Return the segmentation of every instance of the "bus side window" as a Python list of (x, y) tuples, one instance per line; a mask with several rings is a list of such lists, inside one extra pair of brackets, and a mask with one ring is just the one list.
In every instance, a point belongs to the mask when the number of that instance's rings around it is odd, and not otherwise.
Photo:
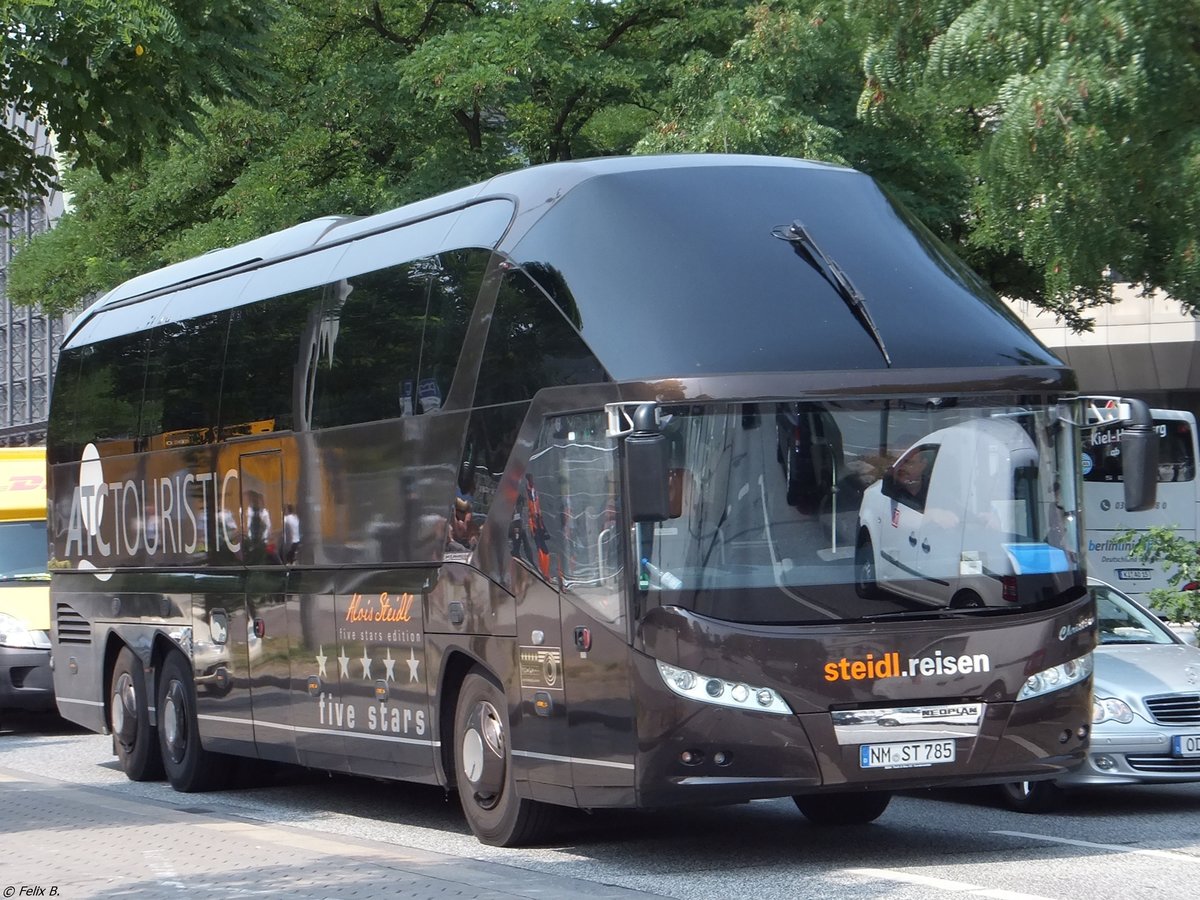
[(413, 414), (419, 401), (432, 408), (435, 399), (432, 395), (417, 399), (417, 372), (423, 326), (434, 265), (432, 260), (420, 260), (355, 276), (326, 290), (324, 317), (328, 321), (316, 363), (316, 385), (313, 427), (322, 428), (384, 420)]
[(221, 439), (227, 439), (247, 435), (293, 430), (295, 421), (293, 380), (298, 348), (312, 312), (321, 303), (321, 289), (310, 289), (292, 293), (260, 303), (234, 309), (230, 323), (220, 413)]
[(50, 408), (48, 433), (47, 462), (52, 465), (61, 462), (73, 462), (80, 458), (85, 441), (76, 428), (81, 408), (85, 403), (86, 389), (80, 377), (80, 363), (84, 351), (80, 348), (72, 348), (61, 352), (53, 385), (55, 401)]
[(134, 452), (139, 430), (149, 332), (140, 332), (80, 348), (80, 369), (74, 397), (74, 436), (79, 445), (94, 443), (102, 456)]
[(166, 323), (155, 329), (150, 346), (142, 417), (141, 432), (149, 450), (210, 443), (215, 439), (221, 380), (213, 374), (222, 372), (229, 319), (228, 311), (189, 320)]
[[(473, 411), (469, 422), (463, 457), (460, 464), (451, 524), (447, 534), (447, 549), (452, 552), (475, 549), (474, 539), (478, 538), (485, 524), (494, 514), (494, 508), (503, 475), (516, 441), (516, 437), (528, 411), (529, 404), (519, 403)], [(518, 495), (512, 515), (521, 510), (523, 497)]]
[(497, 297), (495, 312), (490, 326), (475, 394), (475, 407), (531, 399), (542, 387), (598, 383), (608, 380), (607, 374), (563, 312), (521, 271), (512, 271), (506, 275)]
[(424, 324), (418, 378), (418, 399), (414, 408), (417, 413), (432, 412), (434, 407), (426, 408), (422, 398), (436, 397), (440, 405), (448, 397), (466, 336), (468, 327), (491, 255), (488, 250), (466, 249), (441, 254), (433, 277)]

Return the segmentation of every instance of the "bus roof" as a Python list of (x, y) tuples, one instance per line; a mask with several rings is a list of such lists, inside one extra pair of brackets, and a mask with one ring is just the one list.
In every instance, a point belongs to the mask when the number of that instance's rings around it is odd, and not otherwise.
[(615, 382), (747, 373), (904, 369), (1058, 369), (1047, 390), (1073, 387), (1073, 376), (978, 278), (865, 175), (852, 169), (797, 159), (732, 155), (694, 154), (611, 158), (547, 164), (498, 175), (486, 182), (366, 218), (324, 218), (132, 279), (101, 299), (76, 321), (63, 346), (84, 345), (339, 280), (350, 260), (381, 268), (468, 246), (495, 250), (525, 270), (567, 317)]
[(69, 339), (95, 313), (209, 278), (242, 272), (293, 256), (435, 216), (491, 198), (513, 199), (519, 211), (554, 200), (581, 182), (599, 175), (669, 168), (745, 165), (821, 168), (833, 170), (841, 167), (806, 160), (742, 155), (684, 154), (667, 156), (631, 156), (579, 160), (535, 166), (496, 175), (489, 180), (370, 216), (325, 216), (227, 248), (223, 248), (131, 278), (99, 298), (74, 321), (65, 339)]

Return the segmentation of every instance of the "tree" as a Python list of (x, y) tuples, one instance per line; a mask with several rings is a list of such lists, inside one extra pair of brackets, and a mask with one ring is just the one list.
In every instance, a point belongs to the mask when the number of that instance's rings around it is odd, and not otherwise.
[(946, 123), (914, 104), (865, 121), (857, 110), (865, 79), (862, 58), (867, 35), (863, 21), (848, 14), (841, 0), (817, 2), (767, 2), (748, 10), (746, 33), (721, 57), (697, 50), (675, 65), (664, 114), (638, 146), (639, 152), (733, 152), (791, 156), (821, 160), (859, 168), (882, 180), (912, 211), (946, 240), (958, 243), (965, 231), (962, 213), (969, 196), (970, 158), (952, 123)]
[(259, 85), (257, 101), (215, 103), (198, 118), (199, 134), (185, 133), (104, 181), (85, 167), (66, 176), (76, 207), (52, 232), (39, 236), (13, 261), (8, 288), (11, 300), (64, 311), (142, 271), (327, 214), (368, 214), (477, 181), (495, 173), (535, 162), (629, 151), (648, 125), (666, 76), (656, 54), (703, 46), (722, 53), (739, 27), (742, 3), (671, 0), (546, 0), (536, 3), (413, 2), (409, 0), (294, 0), (279, 7), (270, 31), (266, 66), (274, 76)]
[[(124, 185), (115, 191), (83, 170), (74, 176), (77, 213), (17, 257), (10, 272), (10, 297), (60, 309), (131, 274), (325, 214), (375, 212), (531, 163), (624, 152), (730, 151), (801, 156), (847, 164), (871, 173), (1005, 296), (1032, 300), (1084, 329), (1089, 308), (1111, 298), (1111, 277), (1165, 292), (1200, 311), (1200, 107), (1185, 100), (1200, 89), (1200, 0), (547, 0), (480, 3), (464, 0), (263, 0), (262, 10), (274, 10), (266, 67), (275, 77), (256, 81), (256, 103), (214, 102), (195, 118), (198, 128), (148, 153), (141, 166), (97, 170)], [(109, 8), (100, 0), (71, 0), (76, 6)]]
[(1200, 87), (1200, 2), (1189, 0), (894, 0), (882, 3), (857, 0), (851, 5), (870, 33), (864, 52), (865, 85), (859, 111), (868, 122), (916, 102), (946, 121), (956, 118), (970, 123), (977, 165), (970, 206), (962, 210), (971, 223), (968, 246), (1021, 259), (1028, 274), (1014, 293), (1032, 298), (1079, 328), (1088, 307), (1111, 300), (1111, 278), (1166, 292), (1193, 310), (1200, 310), (1200, 111), (1190, 99)]
[[(247, 0), (211, 0), (203, 4), (180, 0), (1, 0), (0, 11), (5, 36), (0, 64), (0, 100), (9, 112), (43, 121), (54, 133), (58, 150), (77, 163), (109, 176), (139, 160), (146, 147), (164, 144), (182, 127), (194, 129), (204, 101), (241, 94), (260, 69), (257, 60), (258, 43), (271, 7)], [(35, 155), (24, 130), (7, 126), (0, 131), (0, 207), (19, 206), (30, 196), (41, 195), (55, 184), (54, 161)]]
[(655, 149), (734, 150), (801, 155), (856, 165), (881, 179), (1004, 295), (1032, 300), (1085, 329), (1087, 308), (1112, 299), (1111, 278), (1164, 290), (1193, 309), (1200, 309), (1200, 110), (1189, 99), (1200, 86), (1200, 2), (1189, 0), (769, 0), (751, 11), (751, 30), (723, 58), (694, 55), (678, 66), (673, 106), (642, 146)]
[(1127, 531), (1116, 536), (1117, 541), (1130, 543), (1130, 557), (1152, 564), (1161, 562), (1174, 567), (1170, 577), (1171, 589), (1152, 589), (1149, 594), (1150, 603), (1169, 621), (1183, 623), (1200, 621), (1200, 553), (1200, 543), (1179, 536), (1173, 528), (1156, 526), (1144, 531)]

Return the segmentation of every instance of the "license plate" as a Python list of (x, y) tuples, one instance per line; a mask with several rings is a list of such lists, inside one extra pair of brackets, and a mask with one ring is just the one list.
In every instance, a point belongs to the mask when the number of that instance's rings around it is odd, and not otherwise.
[(892, 768), (925, 766), (954, 762), (956, 758), (956, 742), (952, 739), (941, 740), (919, 741), (860, 745), (860, 768)]
[(1124, 581), (1147, 581), (1152, 580), (1153, 570), (1147, 569), (1116, 569), (1117, 579)]
[(1172, 755), (1175, 757), (1186, 758), (1195, 758), (1200, 757), (1200, 734), (1186, 734), (1172, 736)]

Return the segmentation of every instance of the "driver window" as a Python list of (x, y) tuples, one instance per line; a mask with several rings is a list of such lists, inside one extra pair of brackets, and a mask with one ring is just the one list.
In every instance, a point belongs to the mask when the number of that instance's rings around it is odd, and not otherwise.
[(617, 444), (606, 435), (604, 416), (599, 412), (550, 417), (543, 424), (537, 447), (531, 458), (525, 477), (526, 497), (515, 525), (523, 532), (516, 555), (524, 558), (548, 580), (560, 579), (562, 591), (587, 608), (602, 621), (615, 625), (622, 621), (621, 590), (623, 559), (616, 468)]
[(910, 450), (895, 464), (892, 471), (891, 488), (887, 495), (893, 499), (919, 512), (924, 513), (929, 489), (930, 479), (938, 451), (938, 445), (924, 445)]

